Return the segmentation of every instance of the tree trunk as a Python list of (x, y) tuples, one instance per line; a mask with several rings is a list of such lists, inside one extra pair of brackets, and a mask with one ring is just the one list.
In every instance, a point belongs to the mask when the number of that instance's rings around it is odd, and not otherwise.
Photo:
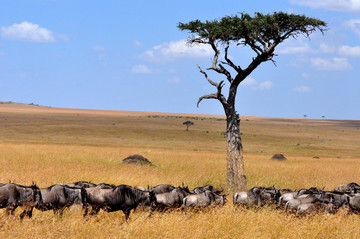
[(234, 192), (243, 191), (247, 189), (247, 185), (245, 171), (243, 156), (243, 150), (242, 143), (240, 135), (240, 119), (238, 115), (234, 112), (227, 116), (227, 186), (228, 192)]

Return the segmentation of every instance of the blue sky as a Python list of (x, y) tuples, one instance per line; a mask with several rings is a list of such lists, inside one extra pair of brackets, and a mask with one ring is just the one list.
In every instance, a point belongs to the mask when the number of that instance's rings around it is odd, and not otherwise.
[[(198, 70), (197, 63), (205, 69), (211, 65), (212, 51), (205, 47), (186, 47), (185, 40), (190, 35), (177, 29), (177, 23), (198, 19), (211, 20), (242, 12), (251, 14), (255, 12), (268, 13), (280, 11), (318, 18), (327, 22), (329, 30), (323, 35), (319, 33), (312, 34), (310, 40), (300, 36), (297, 40), (289, 39), (277, 47), (276, 67), (272, 62), (262, 63), (239, 87), (236, 105), (238, 113), (245, 116), (291, 117), (300, 118), (307, 114), (309, 118), (360, 119), (360, 0), (256, 0), (252, 1), (226, 0), (221, 1), (119, 0), (96, 1), (72, 0), (0, 0), (0, 101), (9, 101), (31, 103), (55, 107), (165, 112), (212, 114), (224, 114), (220, 103), (215, 100), (205, 100), (196, 108), (198, 97), (215, 91)], [(229, 53), (234, 62), (244, 67), (254, 55), (244, 47), (232, 47)], [(212, 80), (219, 82), (223, 77), (209, 72)]]

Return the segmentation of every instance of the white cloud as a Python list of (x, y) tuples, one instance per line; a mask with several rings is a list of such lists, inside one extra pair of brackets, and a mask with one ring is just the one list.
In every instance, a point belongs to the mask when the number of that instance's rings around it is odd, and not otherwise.
[(360, 12), (360, 0), (291, 0), (290, 2), (301, 6), (305, 6), (313, 8), (317, 8), (326, 10), (330, 10), (344, 12)]
[(179, 83), (181, 81), (180, 77), (174, 76), (176, 77), (172, 77), (168, 79), (168, 82), (171, 83)]
[(294, 87), (294, 91), (301, 93), (308, 93), (312, 91), (311, 88), (310, 88), (306, 86), (300, 86), (295, 88)]
[(350, 20), (346, 22), (345, 21), (345, 26), (349, 28), (353, 31), (360, 37), (360, 19), (352, 19)]
[(258, 84), (256, 80), (255, 79), (251, 77), (247, 77), (242, 83), (242, 85), (257, 85)]
[(53, 34), (50, 30), (43, 28), (36, 24), (30, 23), (26, 21), (23, 22), (19, 24), (14, 24), (10, 26), (6, 27), (2, 27), (0, 28), (0, 32), (2, 37), (8, 39), (24, 41), (35, 42), (55, 42), (56, 40)]
[(324, 43), (321, 43), (320, 46), (320, 51), (323, 53), (329, 54), (330, 53), (334, 53), (336, 51), (336, 47), (334, 46), (329, 45)]
[(323, 58), (311, 58), (311, 63), (313, 67), (319, 70), (336, 71), (345, 71), (351, 69), (351, 65), (350, 64), (346, 58), (337, 58), (335, 57), (331, 59)]
[(213, 55), (213, 51), (209, 45), (195, 45), (189, 46), (186, 40), (180, 40), (178, 41), (174, 41), (155, 46), (151, 49), (146, 51), (142, 56), (146, 59), (153, 61), (161, 62), (172, 61), (178, 59), (198, 58), (203, 57), (208, 57)]
[(137, 65), (133, 67), (131, 71), (134, 73), (139, 74), (150, 74), (151, 72), (151, 71), (148, 66), (144, 65)]
[(305, 72), (300, 75), (304, 78), (307, 79), (309, 78), (309, 74)]
[(344, 45), (339, 48), (339, 54), (341, 55), (353, 57), (360, 57), (360, 46), (356, 46), (352, 47), (350, 46)]
[(273, 87), (273, 83), (270, 81), (263, 81), (265, 82), (260, 82), (256, 88), (256, 89), (263, 90), (269, 90)]
[(315, 51), (306, 43), (297, 43), (299, 44), (293, 43), (289, 43), (291, 44), (284, 44), (283, 46), (279, 46), (277, 53), (282, 54), (301, 54), (312, 53)]
[(251, 77), (247, 77), (241, 84), (245, 86), (251, 86), (252, 89), (257, 90), (269, 90), (273, 87), (273, 83), (271, 81), (267, 81), (259, 82), (253, 78)]
[(137, 47), (141, 47), (139, 48), (143, 47), (143, 43), (139, 42), (141, 41), (135, 40), (132, 42), (132, 46), (133, 45)]

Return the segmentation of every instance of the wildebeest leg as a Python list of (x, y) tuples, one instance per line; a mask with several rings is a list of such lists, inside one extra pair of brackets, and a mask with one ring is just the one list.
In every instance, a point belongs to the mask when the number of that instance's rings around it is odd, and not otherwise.
[(101, 207), (99, 206), (95, 206), (97, 207), (92, 207), (92, 209), (89, 214), (89, 216), (94, 216), (92, 215), (98, 214), (99, 211)]
[(22, 221), (24, 217), (26, 214), (26, 208), (20, 215), (20, 220)]
[(57, 215), (58, 217), (62, 217), (64, 209), (65, 208), (55, 208), (53, 209), (54, 215)]
[(16, 208), (17, 208), (18, 205), (14, 204), (10, 205), (6, 208), (6, 215), (10, 215), (11, 214), (15, 219), (15, 213), (14, 213)]
[(27, 215), (30, 219), (32, 217), (33, 207), (32, 207), (28, 210), (27, 211)]
[(126, 210), (123, 210), (124, 215), (125, 213), (125, 220), (128, 221), (129, 219), (129, 217), (131, 209), (125, 209)]
[(88, 207), (89, 206), (85, 207), (85, 211), (84, 212), (83, 217), (86, 217), (88, 213)]
[(22, 220), (26, 215), (29, 219), (30, 218), (32, 217), (33, 207), (28, 207), (30, 208), (25, 208), (24, 210), (20, 215), (20, 220)]

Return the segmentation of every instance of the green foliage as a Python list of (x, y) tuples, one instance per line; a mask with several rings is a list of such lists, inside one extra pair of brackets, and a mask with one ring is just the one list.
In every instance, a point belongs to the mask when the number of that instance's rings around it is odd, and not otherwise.
[(255, 13), (253, 17), (245, 13), (233, 16), (225, 16), (219, 20), (215, 19), (216, 20), (202, 22), (199, 20), (190, 21), (189, 23), (179, 23), (177, 27), (181, 30), (187, 30), (191, 33), (196, 35), (191, 39), (192, 43), (203, 43), (198, 41), (200, 40), (219, 41), (225, 43), (231, 41), (246, 45), (250, 44), (258, 43), (264, 46), (270, 42), (275, 42), (279, 43), (290, 37), (296, 37), (301, 34), (307, 37), (315, 30), (319, 30), (323, 33), (326, 29), (326, 24), (324, 21), (314, 18), (310, 18), (303, 15), (289, 14), (281, 12), (275, 12), (272, 14), (267, 14)]

